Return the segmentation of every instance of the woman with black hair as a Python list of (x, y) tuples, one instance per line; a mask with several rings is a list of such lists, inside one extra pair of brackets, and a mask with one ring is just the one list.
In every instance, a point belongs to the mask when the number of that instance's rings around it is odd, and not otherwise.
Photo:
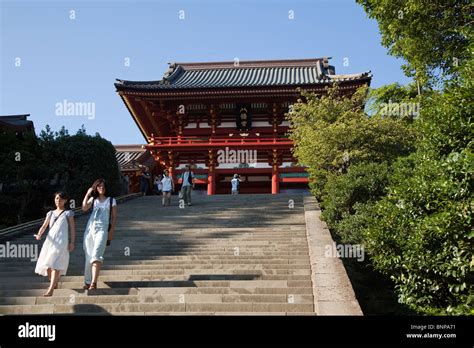
[(116, 202), (114, 198), (106, 196), (106, 188), (104, 179), (97, 179), (88, 190), (83, 200), (82, 209), (86, 213), (92, 206), (92, 213), (89, 218), (84, 235), (83, 246), (85, 254), (85, 272), (84, 270), (85, 282), (84, 289), (92, 290), (97, 289), (97, 283), (101, 267), (106, 246), (110, 244), (114, 233), (117, 213)]
[(171, 196), (175, 189), (173, 180), (171, 176), (169, 176), (169, 171), (165, 170), (163, 174), (162, 183), (163, 196), (162, 201), (162, 205), (165, 206), (169, 206), (171, 201)]
[(49, 231), (39, 256), (35, 270), (35, 273), (48, 277), (51, 284), (43, 296), (51, 296), (56, 288), (61, 275), (65, 275), (67, 271), (69, 263), (69, 253), (73, 251), (75, 246), (75, 229), (74, 214), (72, 210), (69, 210), (68, 197), (63, 191), (54, 193), (56, 209), (48, 212), (45, 220), (39, 231), (35, 236), (36, 240), (40, 240), (49, 224)]

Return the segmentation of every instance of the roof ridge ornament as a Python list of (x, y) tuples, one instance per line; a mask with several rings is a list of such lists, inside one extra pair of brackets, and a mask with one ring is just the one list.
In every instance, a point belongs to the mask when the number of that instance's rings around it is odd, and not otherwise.
[(322, 61), (323, 63), (323, 67), (326, 69), (328, 69), (329, 65), (329, 57), (323, 57)]
[(176, 63), (172, 62), (168, 62), (167, 64), (169, 65), (168, 69), (164, 74), (162, 79), (165, 83), (169, 83), (168, 78), (172, 75), (176, 68)]

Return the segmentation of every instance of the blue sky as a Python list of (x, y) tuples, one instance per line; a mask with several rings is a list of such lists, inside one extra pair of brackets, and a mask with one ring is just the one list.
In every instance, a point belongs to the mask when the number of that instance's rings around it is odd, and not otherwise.
[[(388, 55), (386, 49), (380, 45), (380, 36), (376, 21), (368, 19), (362, 8), (351, 0), (261, 0), (228, 0), (161, 1), (143, 0), (85, 0), (81, 1), (1, 0), (0, 104), (0, 115), (29, 113), (38, 134), (48, 124), (56, 131), (63, 125), (73, 134), (84, 124), (88, 134), (97, 132), (115, 144), (137, 144), (145, 141), (116, 92), (113, 84), (116, 78), (132, 80), (159, 80), (167, 69), (167, 62), (218, 61), (302, 58), (330, 56), (337, 73), (353, 73), (371, 70), (374, 75), (372, 87), (396, 82), (406, 84), (410, 82), (399, 68), (404, 62)], [(76, 103), (95, 103), (95, 117), (57, 115), (57, 104), (65, 101)], [(127, 57), (130, 64), (126, 66)]]

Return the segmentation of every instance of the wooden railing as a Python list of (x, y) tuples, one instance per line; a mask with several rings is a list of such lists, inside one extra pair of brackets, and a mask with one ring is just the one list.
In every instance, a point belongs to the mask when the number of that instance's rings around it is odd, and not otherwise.
[(166, 146), (181, 145), (229, 145), (252, 144), (250, 145), (261, 144), (284, 144), (293, 145), (292, 139), (280, 137), (251, 137), (253, 138), (241, 137), (237, 138), (231, 137), (210, 137), (174, 136), (168, 137), (157, 137), (149, 138), (149, 142), (152, 145), (162, 145)]

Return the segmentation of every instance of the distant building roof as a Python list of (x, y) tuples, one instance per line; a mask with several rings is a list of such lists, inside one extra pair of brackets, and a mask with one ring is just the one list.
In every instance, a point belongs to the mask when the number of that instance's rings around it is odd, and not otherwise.
[(30, 114), (23, 114), (21, 115), (12, 115), (0, 116), (0, 129), (5, 129), (20, 132), (34, 131), (34, 123), (26, 118), (30, 116)]
[(116, 153), (116, 158), (119, 165), (120, 171), (135, 171), (140, 170), (140, 165), (148, 166), (151, 170), (155, 164), (152, 157), (147, 150), (143, 149), (141, 145), (115, 145)]
[(135, 81), (119, 80), (115, 85), (118, 90), (168, 90), (177, 89), (251, 87), (298, 86), (321, 84), (326, 84), (338, 81), (371, 80), (370, 71), (357, 74), (343, 75), (335, 75), (335, 68), (329, 64), (329, 58), (316, 58), (314, 59), (281, 60), (227, 62), (187, 63), (169, 63), (169, 68), (160, 81)]

